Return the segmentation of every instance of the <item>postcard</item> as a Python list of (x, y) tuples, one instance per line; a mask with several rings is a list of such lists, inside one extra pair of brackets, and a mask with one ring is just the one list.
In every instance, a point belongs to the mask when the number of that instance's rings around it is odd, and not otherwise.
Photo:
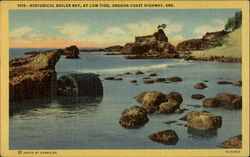
[(57, 157), (90, 156), (140, 156), (147, 157), (182, 156), (249, 156), (249, 1), (121, 1), (52, 1), (28, 0), (26, 1), (1, 1), (0, 27), (1, 35), (0, 45), (1, 69), (1, 156), (6, 157), (53, 156)]

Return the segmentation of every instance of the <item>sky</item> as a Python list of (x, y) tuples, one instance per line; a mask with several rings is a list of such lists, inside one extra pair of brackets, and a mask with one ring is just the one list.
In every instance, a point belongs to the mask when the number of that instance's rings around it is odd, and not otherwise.
[(195, 38), (199, 38), (207, 32), (218, 31), (223, 29), (228, 18), (233, 16), (238, 9), (149, 9), (137, 9), (133, 10), (129, 9), (97, 10), (80, 9), (78, 10), (10, 10), (9, 15), (10, 29), (10, 47), (16, 48), (20, 48), (24, 47), (29, 48), (62, 48), (71, 45), (75, 45), (79, 47), (105, 47), (115, 45), (123, 45), (129, 42), (133, 42), (135, 36), (148, 35), (152, 34), (156, 31), (158, 25), (165, 23), (168, 27), (164, 30), (170, 42), (174, 44), (187, 39)]

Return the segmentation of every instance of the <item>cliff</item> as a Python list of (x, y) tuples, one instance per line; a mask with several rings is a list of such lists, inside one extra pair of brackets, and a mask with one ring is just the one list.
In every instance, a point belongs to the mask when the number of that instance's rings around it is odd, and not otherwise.
[(181, 42), (176, 46), (176, 50), (179, 51), (199, 50), (202, 50), (214, 47), (221, 46), (222, 46), (221, 38), (225, 36), (225, 35), (229, 33), (229, 32), (222, 30), (223, 31), (212, 32), (208, 32), (200, 39), (194, 39), (186, 40)]

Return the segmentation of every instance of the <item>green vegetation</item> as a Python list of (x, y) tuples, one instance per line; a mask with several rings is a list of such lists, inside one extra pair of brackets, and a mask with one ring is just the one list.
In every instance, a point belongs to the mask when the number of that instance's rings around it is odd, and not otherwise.
[(236, 12), (234, 16), (234, 17), (229, 18), (225, 26), (225, 30), (231, 30), (233, 31), (241, 27), (242, 21), (242, 12), (240, 11), (238, 12)]
[(239, 28), (223, 37), (221, 42), (224, 44), (222, 46), (209, 49), (201, 51), (192, 51), (192, 56), (197, 57), (195, 58), (204, 57), (219, 56), (223, 56), (227, 58), (241, 58), (242, 48), (241, 43), (242, 45), (241, 38), (242, 30), (243, 29)]
[(166, 28), (166, 24), (161, 24), (163, 25), (158, 25), (158, 29), (165, 29)]

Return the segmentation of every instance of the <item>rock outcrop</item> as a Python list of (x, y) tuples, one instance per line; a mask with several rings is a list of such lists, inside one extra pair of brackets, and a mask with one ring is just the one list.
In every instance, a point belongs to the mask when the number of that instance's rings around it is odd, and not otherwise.
[(121, 50), (121, 53), (126, 55), (129, 54), (134, 54), (138, 56), (130, 56), (126, 58), (131, 59), (139, 59), (158, 58), (177, 58), (179, 57), (177, 53), (175, 51), (175, 47), (168, 42), (168, 38), (167, 37), (162, 29), (160, 29), (152, 35), (142, 36), (135, 37), (135, 42), (133, 43), (129, 43), (125, 44)]
[(209, 48), (220, 46), (223, 44), (220, 41), (221, 38), (225, 36), (225, 35), (229, 33), (229, 32), (222, 30), (223, 31), (213, 32), (208, 32), (200, 39), (194, 39), (186, 40), (181, 42), (176, 46), (176, 50), (178, 51), (182, 51), (199, 50), (203, 50)]
[(156, 133), (149, 136), (150, 139), (156, 142), (162, 143), (168, 145), (175, 145), (178, 141), (179, 139), (175, 131), (171, 130), (164, 130), (166, 131), (161, 131)]
[(79, 55), (79, 50), (74, 44), (73, 46), (67, 47), (66, 47), (64, 51), (61, 51), (61, 55), (65, 55), (67, 59), (75, 59), (80, 58)]
[(34, 54), (30, 57), (17, 59), (10, 61), (9, 66), (9, 80), (10, 96), (10, 100), (26, 99), (39, 98), (47, 97), (51, 97), (55, 94), (56, 90), (56, 79), (57, 79), (56, 75), (55, 66), (60, 57), (62, 50), (53, 50), (44, 52)]
[(149, 121), (148, 117), (147, 116), (147, 112), (142, 108), (138, 106), (133, 106), (129, 109), (125, 109), (122, 113), (122, 115), (119, 121), (119, 124), (124, 127), (127, 128), (137, 128), (144, 125), (145, 124)]
[(221, 94), (217, 94), (215, 97), (211, 98), (208, 98), (203, 100), (203, 107), (221, 107), (233, 109), (241, 109), (242, 107), (242, 96), (238, 96), (233, 94), (223, 93), (219, 93)]
[(212, 114), (208, 112), (190, 112), (187, 116), (186, 118), (188, 127), (190, 127), (199, 130), (215, 130), (221, 127), (222, 123), (222, 118), (221, 116), (217, 116)]

